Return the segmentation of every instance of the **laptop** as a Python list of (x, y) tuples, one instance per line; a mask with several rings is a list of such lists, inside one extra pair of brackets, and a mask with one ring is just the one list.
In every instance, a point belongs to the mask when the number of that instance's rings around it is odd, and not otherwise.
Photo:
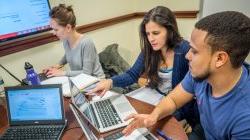
[(84, 92), (79, 90), (70, 79), (71, 94), (72, 93), (71, 99), (73, 104), (76, 108), (76, 109), (82, 113), (82, 114), (89, 122), (99, 133), (103, 133), (109, 131), (126, 126), (127, 124), (128, 126), (129, 121), (124, 121), (125, 118), (129, 115), (133, 113), (136, 113), (136, 111), (124, 95), (120, 94), (102, 99), (102, 98), (98, 100), (93, 101), (89, 101), (84, 94)]
[(103, 136), (100, 137), (96, 135), (95, 134), (91, 129), (91, 128), (81, 116), (75, 107), (71, 104), (70, 103), (70, 107), (78, 122), (84, 133), (87, 140), (122, 140), (157, 140), (157, 138), (145, 128), (142, 128), (134, 130), (131, 135), (127, 136), (124, 136), (122, 132), (123, 129), (121, 129), (117, 131), (113, 132), (110, 134)]
[(63, 102), (61, 85), (40, 85), (36, 86), (24, 86), (6, 87), (5, 90), (6, 97), (9, 127), (6, 131), (0, 138), (0, 140), (11, 139), (39, 139), (58, 140), (60, 137), (66, 125)]

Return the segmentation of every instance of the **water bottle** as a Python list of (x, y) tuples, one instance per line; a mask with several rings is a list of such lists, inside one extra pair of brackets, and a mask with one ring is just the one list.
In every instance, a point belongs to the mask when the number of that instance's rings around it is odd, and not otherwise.
[(26, 71), (26, 75), (27, 73), (26, 78), (27, 80), (29, 85), (40, 85), (40, 80), (38, 74), (34, 71), (33, 67), (29, 62), (25, 62), (25, 67), (24, 67)]
[(1, 76), (0, 77), (0, 97), (3, 97), (4, 95), (4, 82)]

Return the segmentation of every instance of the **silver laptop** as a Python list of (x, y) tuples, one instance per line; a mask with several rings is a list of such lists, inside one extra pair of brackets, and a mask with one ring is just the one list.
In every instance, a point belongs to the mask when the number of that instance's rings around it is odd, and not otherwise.
[(7, 87), (5, 88), (8, 113), (8, 118), (10, 127), (6, 131), (3, 136), (0, 137), (1, 140), (8, 139), (45, 139), (43, 140), (59, 139), (66, 125), (63, 102), (61, 85), (40, 85), (36, 86), (23, 86)]
[(115, 96), (113, 96), (95, 101), (88, 101), (88, 100), (84, 94), (84, 92), (80, 91), (74, 84), (70, 79), (70, 84), (72, 96), (71, 97), (73, 105), (77, 108), (88, 121), (94, 126), (97, 131), (101, 133), (109, 131), (126, 126), (127, 124), (128, 126), (129, 121), (124, 121), (125, 118), (129, 115), (133, 113), (136, 113), (136, 111), (124, 95), (120, 94)]
[(83, 118), (82, 115), (80, 115), (78, 110), (71, 104), (70, 103), (70, 107), (76, 118), (85, 135), (87, 139), (88, 140), (123, 140), (157, 140), (157, 138), (145, 128), (141, 128), (136, 130), (129, 136), (125, 137), (122, 132), (123, 129), (116, 131), (110, 134), (106, 135), (102, 137), (97, 136), (91, 129), (91, 128)]

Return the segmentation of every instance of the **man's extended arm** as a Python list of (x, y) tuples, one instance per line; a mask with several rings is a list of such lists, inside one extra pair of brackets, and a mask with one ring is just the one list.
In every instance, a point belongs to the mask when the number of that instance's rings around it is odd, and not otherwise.
[(165, 117), (170, 115), (176, 111), (176, 110), (184, 105), (188, 102), (192, 100), (193, 96), (193, 94), (186, 92), (183, 88), (181, 84), (179, 84), (173, 91), (164, 98), (161, 101), (155, 108), (151, 114), (132, 114), (127, 117), (126, 120), (133, 119), (130, 123), (123, 131), (124, 135), (128, 135), (134, 131), (135, 129), (143, 127), (149, 127), (153, 125), (159, 120)]

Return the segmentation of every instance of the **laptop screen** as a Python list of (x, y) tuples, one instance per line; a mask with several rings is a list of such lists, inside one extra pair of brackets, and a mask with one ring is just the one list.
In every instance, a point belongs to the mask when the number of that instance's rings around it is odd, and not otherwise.
[(83, 131), (87, 139), (88, 140), (97, 140), (98, 135), (97, 137), (94, 132), (90, 129), (90, 125), (89, 127), (88, 124), (83, 120), (81, 116), (75, 108), (74, 106), (70, 105), (70, 107), (72, 110), (75, 116)]
[(64, 119), (64, 115), (63, 108), (62, 109), (63, 104), (61, 94), (61, 86), (59, 85), (55, 85), (53, 86), (40, 86), (32, 87), (32, 86), (24, 88), (10, 88), (6, 89), (9, 114), (9, 118), (10, 122), (31, 121), (36, 121), (37, 123), (40, 121), (49, 121), (53, 120), (55, 121)]
[(92, 109), (91, 111), (91, 107), (89, 102), (86, 98), (84, 94), (80, 92), (77, 93), (79, 94), (74, 95), (73, 98), (73, 102), (77, 107), (85, 116), (85, 118), (86, 116), (88, 120), (91, 121), (94, 126), (98, 126), (95, 124), (97, 124), (97, 120), (95, 120), (94, 114)]
[(84, 116), (91, 124), (92, 125), (95, 127), (99, 128), (98, 123), (96, 117), (95, 118), (92, 108), (91, 110), (91, 106), (87, 98), (85, 97), (84, 92), (85, 91), (80, 91), (74, 84), (71, 80), (69, 80), (70, 84), (71, 92), (72, 94), (71, 98), (73, 103), (76, 107)]

